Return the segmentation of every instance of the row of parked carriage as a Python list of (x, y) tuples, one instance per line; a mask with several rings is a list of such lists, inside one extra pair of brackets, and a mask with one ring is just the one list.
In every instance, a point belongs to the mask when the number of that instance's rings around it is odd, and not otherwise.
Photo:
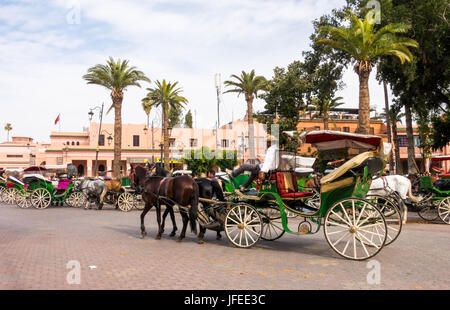
[[(0, 176), (0, 202), (12, 205), (16, 205), (21, 208), (28, 208), (32, 206), (37, 209), (44, 209), (52, 205), (56, 206), (83, 207), (88, 208), (92, 202), (98, 202), (96, 197), (90, 197), (83, 192), (79, 185), (84, 179), (77, 179), (67, 176), (67, 171), (63, 176), (53, 180), (48, 179), (44, 175), (52, 170), (44, 167), (32, 166), (23, 171), (23, 178), (19, 178), (11, 175), (6, 177)], [(126, 212), (134, 208), (141, 209), (143, 208), (141, 197), (131, 188), (129, 178), (123, 178), (122, 183), (107, 191), (103, 202), (114, 205), (119, 209)], [(106, 183), (118, 181), (106, 178), (99, 178), (99, 180)]]
[[(351, 158), (321, 178), (317, 186), (307, 186), (307, 181), (311, 180), (313, 169), (306, 165), (299, 167), (296, 154), (280, 153), (279, 168), (271, 171), (265, 179), (254, 183), (254, 191), (240, 192), (239, 187), (246, 181), (247, 175), (243, 175), (233, 178), (225, 173), (218, 174), (225, 196), (224, 201), (219, 201), (213, 197), (201, 197), (197, 220), (202, 227), (220, 232), (224, 231), (230, 242), (237, 247), (246, 248), (252, 247), (261, 240), (273, 241), (278, 239), (286, 233), (305, 235), (317, 233), (323, 227), (325, 238), (333, 250), (343, 257), (354, 260), (363, 260), (374, 256), (385, 246), (392, 244), (399, 236), (402, 230), (403, 203), (395, 192), (384, 195), (368, 195), (372, 181), (383, 173), (390, 151), (389, 145), (383, 143), (381, 137), (329, 131), (315, 131), (298, 135), (291, 133), (292, 137), (311, 144), (318, 149), (322, 158), (330, 159)], [(18, 180), (8, 179), (0, 182), (1, 199), (13, 199), (21, 207), (45, 208), (53, 202), (66, 204), (73, 207), (86, 205), (87, 199), (75, 185), (76, 181), (61, 179), (56, 184), (34, 176), (34, 178)], [(140, 194), (130, 187), (130, 179), (123, 179), (119, 192), (110, 192), (105, 201), (115, 204), (123, 211), (144, 207)], [(450, 191), (436, 190), (433, 184), (423, 202), (422, 208), (439, 208), (439, 215), (448, 225), (449, 221)]]

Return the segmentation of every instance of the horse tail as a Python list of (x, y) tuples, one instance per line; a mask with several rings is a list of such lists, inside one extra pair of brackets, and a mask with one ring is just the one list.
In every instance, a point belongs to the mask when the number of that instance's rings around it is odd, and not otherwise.
[(106, 183), (103, 188), (103, 190), (100, 196), (100, 204), (104, 203), (103, 202), (103, 200), (108, 190), (107, 185), (106, 187)]
[(199, 190), (198, 186), (194, 181), (193, 183), (193, 190), (190, 202), (189, 214), (189, 218), (191, 229), (191, 231), (195, 234), (197, 234), (197, 228), (196, 223), (198, 211), (199, 197)]

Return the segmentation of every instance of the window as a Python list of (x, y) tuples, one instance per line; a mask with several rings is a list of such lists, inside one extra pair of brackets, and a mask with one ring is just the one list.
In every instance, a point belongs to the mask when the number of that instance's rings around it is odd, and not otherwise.
[(221, 147), (225, 148), (229, 147), (229, 140), (226, 139), (222, 139), (221, 142)]
[(259, 149), (265, 149), (264, 138), (265, 137), (261, 136), (259, 138)]
[(407, 136), (405, 135), (400, 135), (402, 136), (398, 136), (398, 143), (399, 147), (407, 147), (408, 145), (407, 140)]
[(79, 140), (78, 142), (77, 140), (76, 145), (79, 146), (80, 144)]
[(7, 158), (23, 158), (23, 155), (7, 155)]
[(414, 144), (415, 147), (420, 147), (421, 143), (420, 141), (420, 137), (418, 135), (414, 135), (416, 136), (413, 136)]
[(343, 132), (350, 132), (350, 127), (343, 127)]
[(57, 165), (62, 165), (63, 163), (63, 157), (57, 157), (56, 159)]
[(373, 136), (374, 132), (374, 128), (372, 127), (370, 127), (370, 134), (372, 134)]
[(190, 139), (190, 147), (197, 147), (198, 140), (196, 139)]
[(139, 135), (133, 135), (133, 146), (135, 147), (139, 146)]
[(314, 126), (315, 130), (320, 130), (320, 126), (315, 126), (315, 128)]
[(169, 141), (169, 147), (175, 147), (175, 141), (177, 141), (173, 138), (170, 138)]
[(104, 146), (105, 144), (105, 137), (102, 133), (99, 137), (99, 143), (98, 141), (99, 146)]
[(75, 145), (75, 142), (73, 140), (71, 144), (74, 145)]

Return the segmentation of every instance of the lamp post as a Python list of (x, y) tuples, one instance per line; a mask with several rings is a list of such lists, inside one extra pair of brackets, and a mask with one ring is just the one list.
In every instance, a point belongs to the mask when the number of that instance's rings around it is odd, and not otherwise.
[(220, 99), (220, 95), (221, 79), (221, 75), (220, 73), (216, 73), (215, 76), (215, 84), (217, 95), (217, 113), (216, 132), (216, 150), (219, 146), (218, 141), (218, 130), (220, 126), (220, 115), (219, 111)]
[(98, 137), (97, 141), (96, 156), (94, 170), (94, 176), (97, 176), (98, 155), (99, 151), (99, 146), (101, 131), (102, 120), (104, 103), (103, 102), (101, 107), (97, 106), (93, 108), (90, 108), (90, 110), (88, 113), (90, 121), (92, 121), (92, 118), (94, 114), (93, 110), (98, 109), (100, 109), (100, 120)]

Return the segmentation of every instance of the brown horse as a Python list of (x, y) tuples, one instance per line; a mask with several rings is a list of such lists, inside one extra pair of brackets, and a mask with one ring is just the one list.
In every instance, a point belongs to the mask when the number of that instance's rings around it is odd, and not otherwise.
[(198, 209), (199, 188), (196, 182), (190, 177), (185, 175), (174, 177), (146, 176), (147, 172), (145, 168), (137, 166), (135, 169), (132, 180), (133, 184), (143, 188), (142, 195), (145, 205), (144, 209), (141, 215), (141, 234), (144, 239), (146, 234), (144, 222), (145, 216), (152, 207), (156, 206), (156, 211), (158, 226), (158, 233), (156, 239), (160, 239), (162, 234), (161, 219), (161, 204), (165, 204), (168, 209), (178, 204), (183, 221), (182, 231), (178, 239), (180, 241), (185, 238), (187, 223), (190, 222), (191, 230), (194, 234), (197, 234), (196, 222)]

